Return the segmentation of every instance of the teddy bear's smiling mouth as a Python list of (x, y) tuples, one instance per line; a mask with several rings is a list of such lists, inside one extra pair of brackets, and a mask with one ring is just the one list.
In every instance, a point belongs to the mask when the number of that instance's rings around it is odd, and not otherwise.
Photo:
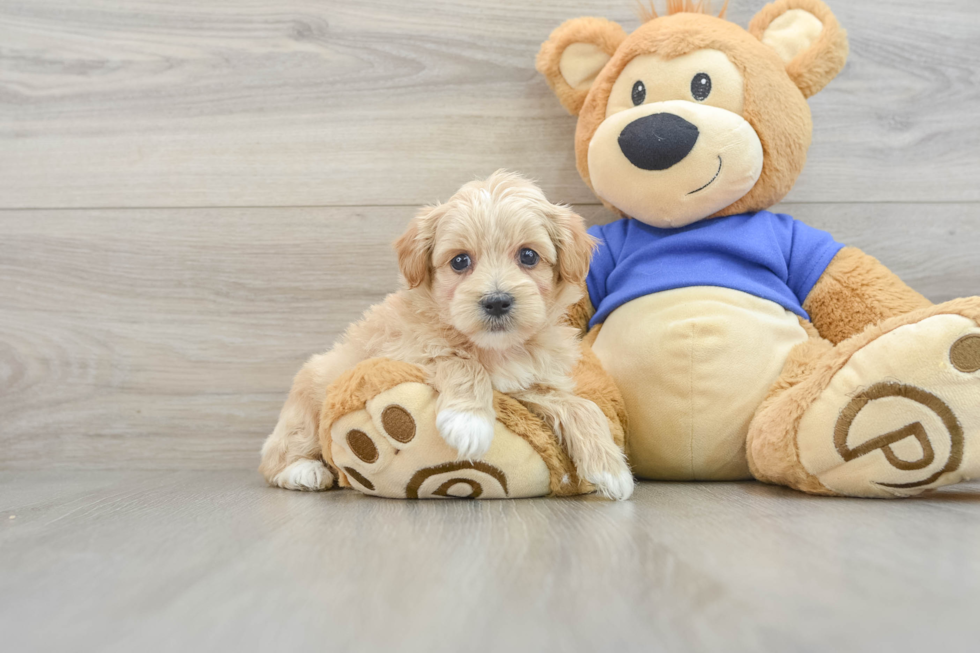
[(719, 164), (718, 169), (715, 175), (708, 183), (701, 187), (687, 194), (692, 195), (697, 193), (707, 188), (716, 181), (720, 175), (722, 168), (723, 163), (721, 155), (718, 156)]

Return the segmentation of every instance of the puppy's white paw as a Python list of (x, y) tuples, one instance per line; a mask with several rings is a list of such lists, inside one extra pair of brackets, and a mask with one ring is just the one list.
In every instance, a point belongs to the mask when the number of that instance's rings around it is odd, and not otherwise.
[(585, 461), (580, 461), (577, 465), (581, 477), (595, 485), (598, 493), (608, 498), (616, 500), (626, 500), (631, 496), (634, 488), (634, 478), (623, 453), (609, 441), (610, 446), (600, 451), (595, 452)]
[(628, 468), (617, 473), (601, 472), (585, 479), (595, 485), (599, 494), (611, 499), (620, 501), (628, 499), (632, 495), (634, 488), (634, 479), (632, 474)]
[(286, 489), (304, 491), (320, 491), (330, 489), (334, 482), (333, 474), (321, 460), (301, 459), (290, 464), (281, 472), (271, 479), (272, 485)]
[(436, 420), (436, 427), (443, 439), (451, 446), (457, 450), (459, 459), (464, 460), (475, 460), (483, 456), (490, 447), (494, 433), (494, 423), (474, 413), (451, 410), (443, 410), (438, 413)]

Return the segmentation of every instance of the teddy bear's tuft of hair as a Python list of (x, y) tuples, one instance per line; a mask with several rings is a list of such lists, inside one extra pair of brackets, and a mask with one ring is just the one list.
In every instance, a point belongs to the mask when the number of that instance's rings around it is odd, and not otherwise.
[[(667, 0), (667, 10), (665, 15), (671, 15), (679, 13), (699, 13), (713, 15), (711, 0)], [(654, 20), (660, 16), (655, 7), (652, 0), (648, 0), (648, 4), (644, 4), (641, 0), (637, 0), (637, 9), (640, 19), (644, 22), (648, 22)], [(727, 11), (729, 0), (725, 0), (722, 10), (716, 15), (720, 18), (725, 18)]]

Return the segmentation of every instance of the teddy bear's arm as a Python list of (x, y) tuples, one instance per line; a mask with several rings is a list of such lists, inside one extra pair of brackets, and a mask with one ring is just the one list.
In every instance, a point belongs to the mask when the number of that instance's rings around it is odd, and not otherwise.
[(565, 315), (565, 322), (580, 332), (580, 335), (585, 336), (588, 330), (589, 321), (595, 313), (595, 309), (592, 305), (589, 294), (586, 289), (581, 300), (575, 304), (569, 307)]
[(862, 331), (868, 326), (885, 319), (930, 306), (930, 301), (907, 285), (896, 275), (874, 258), (854, 247), (845, 247), (835, 257), (812, 289), (803, 306), (810, 316), (812, 322), (822, 337), (836, 344)]

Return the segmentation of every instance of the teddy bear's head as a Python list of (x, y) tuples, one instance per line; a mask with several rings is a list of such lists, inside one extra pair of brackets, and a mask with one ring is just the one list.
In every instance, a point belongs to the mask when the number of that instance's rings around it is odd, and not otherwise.
[(804, 165), (813, 127), (806, 99), (819, 91), (843, 69), (848, 51), (846, 36), (828, 7), (819, 0), (780, 0), (765, 7), (752, 21), (747, 31), (725, 19), (708, 14), (703, 2), (670, 0), (668, 15), (658, 17), (651, 9), (643, 25), (629, 36), (618, 24), (597, 17), (569, 20), (554, 31), (538, 55), (537, 66), (568, 111), (579, 116), (575, 142), (578, 171), (600, 199), (613, 210), (656, 227), (681, 227), (703, 219), (766, 209), (780, 201), (791, 189)]

